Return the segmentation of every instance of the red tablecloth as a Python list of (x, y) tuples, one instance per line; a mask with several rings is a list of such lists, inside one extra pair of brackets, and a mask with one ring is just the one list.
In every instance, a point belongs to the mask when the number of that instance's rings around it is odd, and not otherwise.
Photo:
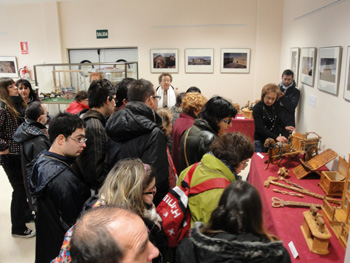
[(249, 137), (254, 143), (254, 132), (255, 128), (254, 121), (253, 119), (246, 119), (248, 118), (240, 119), (243, 118), (242, 114), (237, 114), (235, 118), (232, 119), (232, 127), (229, 127), (227, 131), (228, 132), (232, 132), (237, 131), (242, 133)]
[[(284, 190), (292, 193), (291, 190), (270, 184), (269, 188), (264, 187), (264, 182), (271, 176), (277, 176), (278, 166), (270, 164), (268, 170), (263, 170), (266, 166), (265, 161), (267, 157), (263, 159), (254, 153), (251, 162), (249, 176), (249, 182), (253, 184), (258, 190), (261, 196), (263, 206), (264, 222), (269, 232), (279, 237), (283, 242), (291, 256), (292, 262), (322, 263), (333, 262), (344, 262), (345, 250), (340, 244), (328, 224), (327, 226), (332, 235), (328, 249), (330, 254), (326, 255), (320, 255), (310, 252), (301, 230), (300, 227), (303, 221), (303, 212), (308, 210), (308, 208), (290, 207), (276, 208), (272, 207), (271, 197), (277, 197), (286, 201), (294, 201), (312, 203), (322, 204), (322, 200), (312, 197), (304, 195), (303, 198), (277, 193), (272, 189)], [(298, 159), (294, 159), (287, 167), (290, 172), (288, 180), (292, 181), (313, 192), (324, 195), (324, 193), (318, 185), (320, 178), (317, 174), (311, 174), (300, 180), (296, 178), (291, 169), (299, 164)], [(289, 241), (293, 241), (296, 249), (300, 256), (294, 259), (288, 246)], [(282, 160), (280, 167), (286, 166), (286, 160)], [(286, 184), (285, 182), (279, 180), (279, 182)], [(326, 166), (322, 168), (326, 171)]]

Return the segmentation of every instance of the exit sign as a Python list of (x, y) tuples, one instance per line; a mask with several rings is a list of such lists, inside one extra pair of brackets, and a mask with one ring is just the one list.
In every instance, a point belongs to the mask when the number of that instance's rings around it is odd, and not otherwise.
[(99, 39), (108, 38), (108, 30), (106, 29), (104, 30), (96, 30), (96, 38)]

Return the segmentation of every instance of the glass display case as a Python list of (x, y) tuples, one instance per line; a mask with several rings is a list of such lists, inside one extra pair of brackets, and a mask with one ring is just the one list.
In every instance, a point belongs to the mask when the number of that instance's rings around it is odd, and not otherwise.
[(90, 74), (95, 73), (92, 75), (102, 75), (102, 78), (108, 79), (114, 84), (116, 84), (126, 77), (138, 79), (138, 62), (121, 62), (119, 63), (89, 63), (57, 64), (39, 64), (33, 66), (34, 70), (35, 86), (38, 90), (38, 94), (43, 103), (48, 104), (68, 104), (72, 102), (76, 93), (82, 90), (88, 90), (90, 83)]

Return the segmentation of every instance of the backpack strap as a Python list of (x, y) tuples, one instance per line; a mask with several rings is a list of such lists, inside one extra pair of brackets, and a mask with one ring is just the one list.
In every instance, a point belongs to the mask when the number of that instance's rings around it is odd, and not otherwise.
[(190, 186), (193, 174), (197, 166), (200, 162), (193, 164), (191, 168), (189, 170), (183, 181), (181, 182), (181, 186), (185, 188), (190, 188)]
[(221, 188), (225, 189), (230, 183), (230, 181), (225, 178), (213, 178), (199, 184), (195, 186), (190, 188), (190, 195), (195, 195), (209, 190)]
[(187, 131), (185, 136), (184, 143), (184, 155), (187, 167), (188, 165), (189, 167), (189, 163), (187, 158), (186, 145), (188, 135), (192, 127), (190, 127)]

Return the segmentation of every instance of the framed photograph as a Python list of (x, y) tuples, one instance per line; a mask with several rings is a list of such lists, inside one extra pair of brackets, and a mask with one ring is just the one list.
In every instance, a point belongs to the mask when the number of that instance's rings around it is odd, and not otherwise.
[(350, 46), (348, 46), (347, 51), (347, 58), (346, 71), (345, 75), (346, 74), (345, 84), (344, 91), (344, 99), (345, 99), (350, 101)]
[(0, 59), (0, 77), (18, 78), (18, 69), (17, 64), (16, 57), (8, 56), (1, 56)]
[(301, 48), (301, 64), (300, 81), (303, 83), (312, 87), (314, 86), (315, 65), (316, 61), (316, 48)]
[(250, 67), (250, 49), (221, 49), (221, 73), (249, 73)]
[(214, 60), (213, 62), (214, 56), (214, 49), (185, 49), (185, 72), (188, 73), (213, 73), (214, 71)]
[(151, 72), (154, 73), (164, 73), (162, 72), (177, 73), (178, 71), (178, 49), (151, 49), (151, 60), (150, 58), (151, 64)]
[(292, 48), (291, 49), (291, 64), (290, 69), (293, 71), (294, 75), (294, 79), (296, 84), (298, 83), (299, 69), (299, 63), (300, 53), (300, 49), (296, 47)]
[(338, 87), (340, 74), (341, 60), (341, 47), (339, 46), (337, 47), (329, 47), (319, 48), (318, 69), (319, 67), (318, 74), (318, 89), (336, 95), (338, 94)]

